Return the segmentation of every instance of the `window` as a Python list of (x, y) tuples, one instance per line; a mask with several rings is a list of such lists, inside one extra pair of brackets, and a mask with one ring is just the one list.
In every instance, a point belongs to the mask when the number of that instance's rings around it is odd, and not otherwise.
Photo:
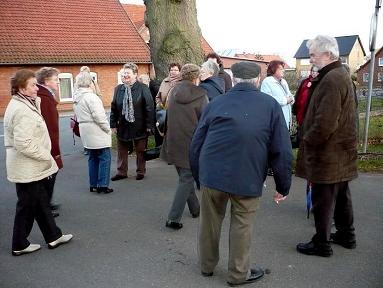
[(90, 76), (91, 75), (94, 82), (98, 82), (98, 80), (97, 73), (95, 72), (90, 72)]
[(377, 80), (378, 82), (382, 82), (383, 80), (383, 72), (378, 72), (377, 76)]
[(300, 59), (300, 65), (304, 66), (309, 65), (310, 65), (310, 59)]
[(378, 66), (383, 66), (383, 58), (378, 58)]
[(121, 81), (121, 76), (122, 76), (120, 72), (123, 70), (121, 70), (117, 72), (117, 84), (123, 84), (122, 79)]
[(64, 102), (68, 102), (73, 100), (73, 77), (71, 73), (61, 73), (58, 75), (59, 79), (59, 89), (60, 101)]
[(368, 82), (369, 80), (369, 73), (363, 73), (363, 82)]
[(340, 59), (341, 63), (346, 64), (348, 64), (348, 60), (347, 62), (348, 58), (347, 57), (341, 56)]

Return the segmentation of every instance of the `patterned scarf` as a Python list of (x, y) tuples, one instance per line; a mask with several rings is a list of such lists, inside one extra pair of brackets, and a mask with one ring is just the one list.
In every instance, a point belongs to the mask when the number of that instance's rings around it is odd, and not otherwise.
[(126, 115), (125, 116), (126, 121), (131, 123), (135, 122), (134, 112), (133, 99), (132, 100), (131, 86), (127, 84), (124, 84), (125, 89), (123, 102), (122, 115)]

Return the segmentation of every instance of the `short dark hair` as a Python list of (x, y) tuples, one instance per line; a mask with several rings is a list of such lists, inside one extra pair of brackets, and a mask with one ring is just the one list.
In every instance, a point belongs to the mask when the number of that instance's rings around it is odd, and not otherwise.
[(222, 61), (220, 57), (217, 53), (213, 52), (209, 53), (205, 56), (205, 60), (206, 62), (209, 58), (213, 58), (217, 59), (217, 62), (220, 67), (222, 65)]
[(39, 84), (44, 84), (47, 79), (51, 78), (51, 77), (59, 74), (59, 70), (55, 68), (51, 67), (43, 67), (36, 72), (36, 79)]
[(169, 72), (171, 68), (174, 67), (178, 67), (179, 71), (181, 71), (181, 67), (182, 68), (180, 64), (176, 62), (172, 62), (174, 63), (170, 63), (168, 67)]
[(11, 91), (12, 95), (16, 94), (20, 89), (21, 88), (25, 88), (27, 85), (27, 81), (32, 78), (35, 78), (35, 74), (32, 70), (28, 69), (20, 69), (22, 70), (18, 70), (11, 78), (10, 81), (11, 87)]
[(271, 76), (275, 74), (277, 70), (280, 65), (283, 67), (285, 67), (285, 63), (282, 61), (278, 60), (274, 60), (270, 62), (267, 69), (267, 76)]

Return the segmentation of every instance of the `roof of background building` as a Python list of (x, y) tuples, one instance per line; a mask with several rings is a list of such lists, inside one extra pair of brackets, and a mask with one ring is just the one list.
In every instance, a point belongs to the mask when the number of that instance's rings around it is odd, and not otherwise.
[[(366, 54), (363, 47), (359, 37), (358, 35), (350, 35), (348, 36), (343, 36), (335, 37), (338, 43), (339, 49), (339, 56), (348, 56), (350, 53), (356, 41), (359, 41), (360, 44), (365, 57)], [(294, 57), (294, 58), (299, 59), (304, 59), (309, 58), (309, 51), (307, 47), (306, 46), (308, 39), (305, 39), (301, 44)]]
[(75, 0), (57, 1), (35, 0), (1, 0), (0, 19), (0, 65), (23, 64), (41, 64), (112, 63), (123, 63), (127, 62), (146, 63), (151, 62), (149, 48), (140, 36), (118, 0)]

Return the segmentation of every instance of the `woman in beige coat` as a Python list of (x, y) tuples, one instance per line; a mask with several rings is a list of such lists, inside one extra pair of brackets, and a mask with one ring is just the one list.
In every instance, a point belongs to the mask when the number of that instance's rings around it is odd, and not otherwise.
[(4, 142), (6, 150), (6, 167), (8, 180), (15, 183), (18, 200), (17, 202), (13, 233), (12, 254), (16, 256), (37, 251), (42, 247), (38, 244), (31, 244), (27, 239), (32, 229), (34, 220), (37, 222), (49, 248), (52, 249), (70, 241), (74, 235), (68, 234), (64, 236), (57, 226), (51, 212), (48, 194), (45, 184), (53, 174), (57, 172), (58, 168), (50, 152), (51, 144), (47, 128), (40, 111), (40, 100), (37, 96), (38, 87), (34, 72), (26, 69), (18, 70), (11, 80), (12, 98), (6, 109), (4, 117)]

